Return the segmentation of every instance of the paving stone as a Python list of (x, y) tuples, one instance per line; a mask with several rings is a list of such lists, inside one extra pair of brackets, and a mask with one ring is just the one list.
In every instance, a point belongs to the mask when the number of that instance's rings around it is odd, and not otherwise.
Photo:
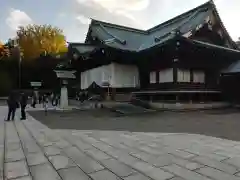
[(166, 152), (163, 152), (159, 150), (146, 146), (143, 146), (138, 148), (139, 149), (150, 154), (157, 155), (161, 155), (165, 153)]
[(230, 158), (226, 160), (222, 161), (223, 162), (234, 166), (240, 169), (240, 157), (233, 157), (235, 158)]
[(186, 149), (185, 151), (189, 152), (193, 154), (196, 154), (200, 156), (205, 156), (205, 157), (220, 161), (222, 161), (228, 159), (228, 157), (221, 155), (217, 155), (217, 154), (205, 151), (201, 151), (200, 149), (192, 150)]
[(82, 142), (79, 138), (75, 138), (74, 136), (66, 136), (65, 138), (72, 144), (76, 146), (77, 147), (82, 150), (86, 150), (93, 147), (92, 146), (92, 145)]
[(200, 170), (195, 171), (211, 178), (215, 180), (240, 180), (240, 177), (239, 177), (225, 173), (221, 171), (217, 170), (213, 168), (207, 167), (203, 168), (198, 169)]
[(172, 161), (173, 163), (185, 168), (189, 170), (195, 170), (201, 167), (204, 167), (204, 165), (198, 163), (183, 159), (176, 158), (172, 158)]
[(171, 166), (167, 166), (160, 168), (163, 169), (174, 174), (175, 174), (175, 175), (187, 180), (212, 180), (210, 179), (205, 176), (199, 174), (195, 172), (188, 170), (177, 165), (169, 165)]
[(8, 151), (6, 152), (6, 156), (5, 161), (8, 162), (12, 162), (22, 160), (25, 158), (23, 153), (22, 149), (17, 149), (19, 150), (12, 151)]
[(118, 149), (112, 147), (110, 150), (109, 148), (107, 152), (105, 152), (105, 153), (110, 156), (115, 157), (113, 158), (119, 159), (119, 158), (124, 156), (125, 154), (126, 156), (126, 152), (124, 152)]
[(41, 153), (31, 153), (26, 156), (27, 160), (29, 166), (37, 165), (47, 163), (48, 161), (45, 156)]
[(41, 142), (41, 144), (43, 147), (47, 147), (55, 145), (54, 144), (54, 142), (45, 141), (45, 140)]
[(22, 177), (14, 179), (15, 180), (32, 180), (32, 177), (30, 176), (24, 176), (26, 177)]
[(44, 148), (44, 152), (45, 152), (47, 156), (60, 155), (61, 154), (61, 150), (58, 148), (53, 146), (49, 146)]
[(32, 175), (34, 180), (61, 180), (60, 176), (58, 174), (52, 167), (50, 164), (40, 164), (42, 165), (30, 166), (31, 175)]
[(58, 146), (56, 147), (63, 149), (61, 148), (66, 148), (72, 146), (70, 143), (64, 140), (60, 140), (60, 141), (54, 143), (54, 146)]
[(113, 159), (109, 159), (107, 160), (101, 161), (102, 164), (108, 169), (117, 175), (121, 177), (125, 177), (130, 175), (136, 172), (135, 170), (134, 170), (130, 167), (125, 165), (117, 160)]
[(71, 167), (73, 168), (63, 169), (62, 169), (58, 171), (60, 175), (63, 180), (90, 180), (90, 178), (78, 167)]
[(121, 180), (121, 179), (111, 172), (107, 170), (102, 170), (91, 174), (90, 175), (93, 180)]
[(39, 146), (34, 142), (29, 142), (29, 141), (26, 143), (23, 142), (23, 146), (24, 152), (29, 153), (34, 153), (41, 152), (41, 150)]
[(107, 145), (102, 143), (102, 142), (98, 143), (97, 143), (93, 145), (95, 147), (101, 150), (102, 151), (106, 152), (112, 149), (112, 146)]
[(20, 177), (27, 176), (29, 173), (27, 169), (27, 165), (26, 165), (25, 161), (19, 161), (15, 162), (10, 162), (5, 164), (5, 175), (7, 178), (8, 179), (16, 178)]
[(187, 152), (179, 150), (173, 150), (169, 148), (167, 151), (172, 154), (178, 157), (180, 157), (186, 159), (192, 158), (197, 156), (198, 155)]
[(143, 173), (149, 177), (150, 177), (155, 180), (164, 180), (169, 179), (173, 177), (174, 177), (174, 175), (162, 170), (163, 169), (156, 168), (144, 162), (143, 162), (140, 161), (135, 163), (131, 166), (135, 169)]
[(173, 164), (173, 161), (174, 157), (170, 155), (166, 154), (166, 155), (159, 156), (159, 157), (154, 159), (152, 162), (148, 162), (151, 164), (152, 164), (157, 167), (160, 167), (168, 165)]
[(105, 168), (96, 161), (92, 159), (82, 152), (80, 151), (75, 147), (69, 147), (71, 148), (64, 149), (64, 153), (74, 161), (84, 172), (89, 173), (90, 173), (104, 169)]
[(139, 173), (131, 175), (127, 177), (122, 178), (125, 180), (149, 180), (151, 179)]
[(117, 159), (121, 162), (123, 162), (125, 164), (130, 165), (135, 164), (133, 163), (140, 161), (136, 158), (135, 158), (132, 156), (126, 153), (122, 152), (121, 151), (118, 155)]
[(148, 162), (152, 164), (152, 161), (153, 163), (156, 159), (156, 157), (147, 153), (143, 152), (133, 152), (128, 154), (130, 154), (130, 155), (135, 157), (146, 162)]
[(175, 177), (169, 180), (186, 180), (180, 177)]
[(84, 151), (86, 154), (90, 155), (93, 159), (101, 161), (102, 160), (110, 159), (111, 157), (103, 152), (97, 149), (93, 148), (89, 149), (88, 149)]
[(239, 172), (234, 175), (240, 177), (240, 172)]
[(201, 156), (194, 158), (192, 160), (197, 162), (201, 164), (203, 164), (216, 169), (223, 171), (230, 174), (234, 174), (239, 171), (236, 167), (226, 164), (228, 163), (224, 163), (214, 160), (204, 157), (199, 157)]
[(49, 156), (49, 159), (53, 165), (56, 170), (67, 168), (76, 166), (76, 164), (74, 164), (72, 160), (65, 156), (61, 155), (57, 155), (53, 156)]
[(21, 144), (19, 143), (10, 143), (6, 144), (6, 150), (9, 151), (13, 151), (21, 149)]

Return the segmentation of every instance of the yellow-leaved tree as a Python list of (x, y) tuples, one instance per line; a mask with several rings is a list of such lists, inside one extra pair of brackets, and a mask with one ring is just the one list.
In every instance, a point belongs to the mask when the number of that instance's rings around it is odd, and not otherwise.
[(23, 49), (24, 57), (24, 59), (29, 60), (39, 57), (39, 56), (44, 54), (57, 55), (57, 54), (67, 52), (67, 49), (65, 37), (62, 30), (56, 27), (54, 27), (50, 25), (29, 25), (25, 27), (19, 27), (19, 29), (17, 32), (17, 36), (19, 47)]
[(0, 43), (0, 60), (6, 57), (9, 57), (10, 53), (9, 49), (6, 45), (1, 42)]
[(4, 50), (4, 46), (2, 42), (0, 42), (0, 60), (3, 56)]

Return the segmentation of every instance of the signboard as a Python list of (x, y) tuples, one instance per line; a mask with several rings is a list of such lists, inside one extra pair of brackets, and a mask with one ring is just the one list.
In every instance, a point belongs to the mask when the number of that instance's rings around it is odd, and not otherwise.
[(102, 87), (109, 87), (110, 85), (111, 84), (107, 81), (103, 81), (102, 83)]
[(42, 86), (42, 82), (30, 82), (32, 87), (41, 87)]
[(57, 77), (63, 79), (74, 79), (77, 77), (73, 74), (77, 71), (72, 71), (60, 70), (55, 70)]

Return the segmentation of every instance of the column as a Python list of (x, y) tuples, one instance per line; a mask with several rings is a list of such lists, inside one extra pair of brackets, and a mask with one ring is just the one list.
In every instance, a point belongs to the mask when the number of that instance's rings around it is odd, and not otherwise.
[(67, 85), (66, 87), (67, 82), (68, 81), (64, 80), (63, 79), (61, 88), (60, 101), (60, 108), (64, 109), (68, 107), (68, 92)]

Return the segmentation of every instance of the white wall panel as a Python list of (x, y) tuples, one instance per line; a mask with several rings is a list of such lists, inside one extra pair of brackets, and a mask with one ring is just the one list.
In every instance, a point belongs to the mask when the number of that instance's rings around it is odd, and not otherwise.
[(156, 72), (154, 71), (152, 72), (150, 72), (150, 84), (152, 84), (156, 83)]
[(110, 64), (91, 69), (81, 73), (81, 89), (85, 89), (89, 87), (94, 81), (99, 85), (101, 86), (104, 81), (109, 81), (112, 88), (113, 87), (117, 88), (132, 87), (136, 87), (139, 83), (139, 76), (138, 69), (136, 66), (130, 65), (123, 65), (115, 63)]
[(171, 68), (169, 69), (165, 69), (160, 71), (159, 74), (159, 83), (172, 82), (173, 82), (173, 69)]
[(205, 83), (205, 72), (203, 71), (194, 71), (193, 74), (193, 82), (198, 83)]
[(112, 64), (114, 71), (114, 75), (113, 73), (114, 79), (114, 81), (112, 83), (112, 87), (118, 88), (134, 87), (138, 86), (140, 82), (139, 81), (139, 72), (137, 66), (131, 65), (125, 65), (114, 63)]
[(178, 69), (177, 72), (177, 76), (178, 82), (190, 82), (190, 70), (182, 69)]

